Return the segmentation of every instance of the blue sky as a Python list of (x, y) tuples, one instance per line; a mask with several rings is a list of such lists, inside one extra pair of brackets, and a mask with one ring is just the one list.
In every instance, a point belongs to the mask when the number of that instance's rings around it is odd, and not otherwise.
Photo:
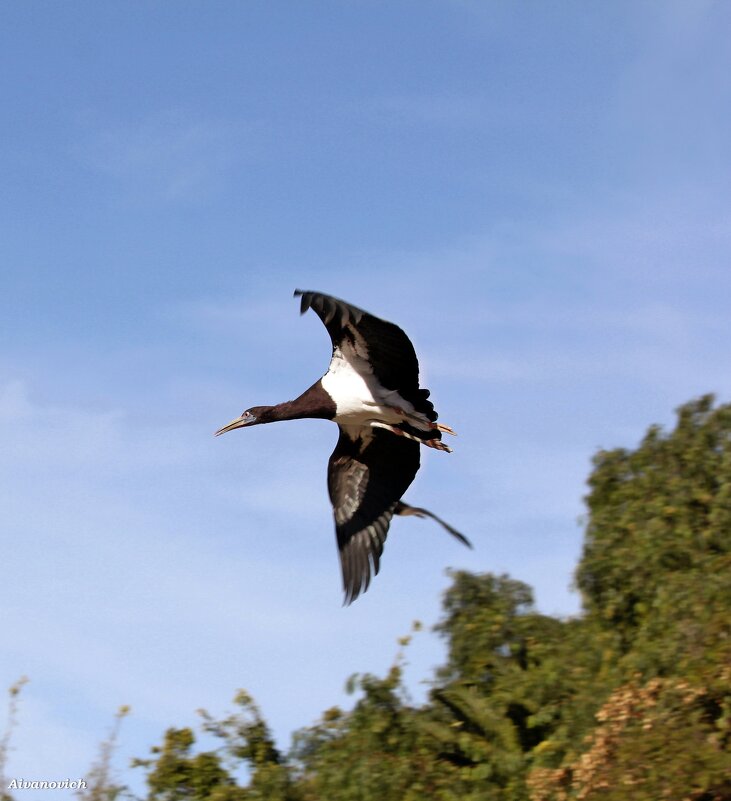
[[(352, 672), (385, 672), (413, 619), (436, 623), (447, 567), (508, 573), (534, 586), (540, 610), (569, 616), (580, 608), (570, 585), (581, 545), (582, 498), (592, 455), (599, 447), (634, 446), (650, 423), (672, 424), (674, 407), (706, 391), (731, 401), (730, 302), (731, 8), (722, 2), (311, 2), (28, 2), (0, 6), (0, 494), (2, 551), (0, 681), (5, 687), (27, 674), (8, 776), (43, 779), (83, 776), (119, 704), (131, 704), (114, 764), (123, 772), (131, 756), (143, 757), (167, 727), (194, 724), (198, 707), (223, 715), (239, 686), (253, 693), (282, 746), (329, 705), (350, 702), (342, 688)], [(452, 455), (428, 452), (407, 500), (433, 509), (471, 537), (477, 547), (471, 553), (426, 521), (396, 520), (380, 573), (366, 596), (344, 609), (324, 470), (337, 433), (327, 421), (299, 421), (213, 438), (212, 432), (249, 406), (294, 398), (326, 369), (330, 342), (314, 314), (299, 318), (293, 288), (328, 291), (403, 326), (414, 342), (441, 418), (460, 432)], [(426, 631), (408, 649), (407, 680), (417, 701), (443, 655), (442, 644)]]

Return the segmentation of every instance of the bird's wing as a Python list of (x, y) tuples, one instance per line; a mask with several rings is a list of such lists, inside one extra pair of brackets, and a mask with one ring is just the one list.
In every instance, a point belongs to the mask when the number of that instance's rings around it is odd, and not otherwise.
[(420, 507), (414, 507), (400, 500), (394, 508), (394, 514), (398, 515), (407, 516), (413, 515), (419, 517), (429, 517), (438, 523), (449, 533), (465, 545), (471, 549), (473, 548), (472, 544), (468, 538), (445, 521), (430, 511)]
[(397, 392), (430, 420), (435, 422), (437, 415), (428, 399), (430, 391), (419, 388), (419, 365), (412, 343), (402, 329), (392, 323), (376, 317), (335, 297), (312, 291), (295, 290), (295, 296), (301, 296), (301, 314), (312, 308), (323, 322), (330, 336), (333, 347), (333, 358), (344, 358), (357, 372), (372, 372), (383, 387)]
[(333, 507), (345, 596), (345, 604), (349, 604), (368, 588), (372, 576), (378, 573), (382, 551), (391, 519), (402, 495), (410, 485), (419, 468), (420, 452), (418, 442), (394, 435), (384, 429), (340, 427), (340, 435), (328, 467), (328, 488)]

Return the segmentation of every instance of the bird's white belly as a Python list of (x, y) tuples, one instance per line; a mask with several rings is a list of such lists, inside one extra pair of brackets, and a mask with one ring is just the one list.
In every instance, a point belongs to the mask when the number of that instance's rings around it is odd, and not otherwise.
[(396, 393), (391, 403), (386, 403), (382, 396), (384, 392), (373, 375), (356, 370), (350, 363), (341, 357), (334, 357), (329, 370), (322, 379), (322, 385), (336, 404), (335, 422), (345, 425), (370, 425), (372, 421), (380, 421), (395, 424), (401, 421), (401, 417), (394, 407), (404, 404), (411, 406)]

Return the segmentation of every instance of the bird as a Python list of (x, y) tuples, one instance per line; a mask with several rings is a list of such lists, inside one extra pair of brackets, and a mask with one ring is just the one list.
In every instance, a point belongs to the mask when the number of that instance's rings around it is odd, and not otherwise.
[(419, 387), (419, 367), (414, 347), (402, 329), (336, 297), (319, 292), (296, 289), (293, 296), (300, 297), (300, 314), (312, 309), (322, 321), (332, 341), (332, 357), (326, 373), (296, 399), (271, 406), (254, 406), (214, 433), (218, 436), (229, 431), (277, 421), (311, 418), (333, 420), (339, 427), (339, 438), (328, 463), (327, 484), (333, 511), (343, 584), (344, 605), (348, 605), (369, 588), (372, 576), (377, 575), (389, 526), (394, 515), (431, 518), (470, 549), (472, 545), (466, 537), (430, 511), (407, 504), (402, 498), (420, 468), (420, 446), (451, 453), (451, 449), (442, 439), (442, 434), (456, 434), (449, 426), (438, 423), (429, 390)]

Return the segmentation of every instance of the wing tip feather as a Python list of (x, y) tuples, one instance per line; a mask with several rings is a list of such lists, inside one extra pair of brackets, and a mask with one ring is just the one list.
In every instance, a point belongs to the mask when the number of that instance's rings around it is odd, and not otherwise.
[(365, 312), (341, 299), (318, 291), (295, 289), (293, 297), (301, 296), (300, 313), (304, 314), (310, 307), (316, 312), (327, 327), (337, 315), (341, 325), (345, 326), (352, 321), (355, 325), (359, 324)]

